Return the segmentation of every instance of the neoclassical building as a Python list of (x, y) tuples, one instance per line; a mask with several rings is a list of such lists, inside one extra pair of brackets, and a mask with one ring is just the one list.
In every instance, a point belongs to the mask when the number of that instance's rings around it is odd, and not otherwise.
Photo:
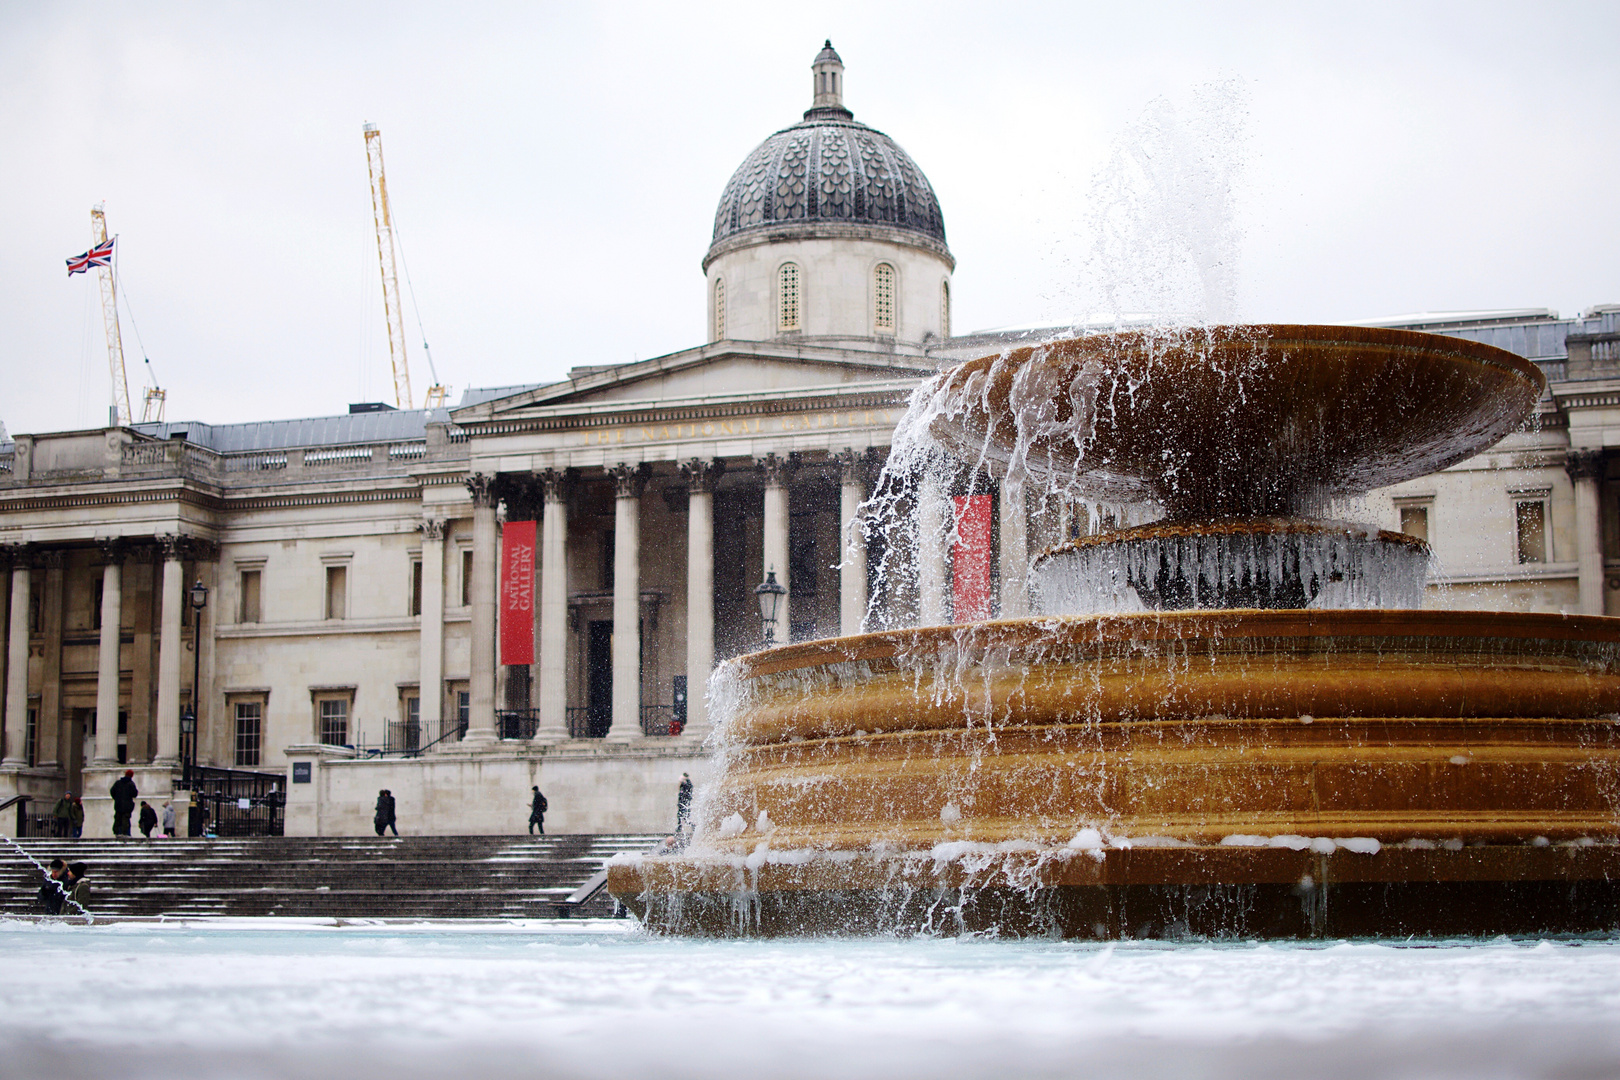
[[(521, 832), (532, 785), (546, 790), (553, 831), (668, 830), (680, 773), (702, 776), (708, 719), (703, 687), (716, 662), (760, 646), (762, 631), (754, 590), (770, 572), (786, 589), (777, 636), (804, 639), (858, 631), (873, 596), (913, 621), (1025, 612), (1028, 559), (1049, 543), (1090, 526), (1093, 514), (964, 474), (948, 495), (982, 502), (988, 525), (932, 552), (894, 552), (922, 569), (905, 589), (882, 576), (884, 537), (855, 527), (911, 390), (943, 366), (1059, 331), (951, 336), (951, 257), (938, 200), (922, 171), (890, 137), (857, 121), (844, 103), (843, 66), (830, 44), (814, 59), (812, 108), (751, 152), (723, 190), (706, 256), (709, 342), (640, 363), (578, 367), (562, 382), (469, 391), (455, 409), (405, 411), (359, 406), (345, 416), (231, 425), (175, 423), (19, 435), (0, 446), (0, 672), (4, 681), (0, 798), (30, 793), (46, 808), (66, 789), (84, 794), (91, 834), (109, 832), (108, 784), (128, 767), (146, 798), (205, 802), (223, 830), (259, 828), (271, 803), (294, 834), (364, 833), (378, 788), (395, 792), (405, 832)], [(1431, 599), (1435, 605), (1600, 612), (1620, 610), (1620, 480), (1605, 447), (1620, 440), (1620, 306), (1565, 320), (1545, 311), (1474, 313), (1384, 323), (1484, 339), (1536, 360), (1553, 380), (1536, 427), (1449, 471), (1372, 495), (1358, 514), (1429, 538), (1439, 562)], [(1105, 514), (1130, 521), (1149, 511), (1118, 506)]]

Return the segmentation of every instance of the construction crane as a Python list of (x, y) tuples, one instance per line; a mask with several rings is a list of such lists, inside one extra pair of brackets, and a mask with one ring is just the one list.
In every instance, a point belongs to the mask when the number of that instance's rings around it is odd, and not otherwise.
[[(112, 386), (112, 412), (111, 419), (113, 426), (123, 426), (133, 421), (123, 354), (116, 299), (116, 287), (113, 270), (110, 261), (97, 265)], [(91, 216), (93, 236), (92, 250), (107, 244), (108, 234), (103, 204), (92, 207)]]
[[(413, 401), (397, 271), (396, 240), (388, 199), (380, 128), (367, 122), (363, 127), (376, 232), (384, 302), (394, 383), (396, 408), (413, 408)], [(448, 394), (448, 388), (439, 383), (436, 379), (428, 390), (424, 407), (433, 408), (442, 405)], [(431, 354), (427, 352), (430, 370), (434, 375)]]

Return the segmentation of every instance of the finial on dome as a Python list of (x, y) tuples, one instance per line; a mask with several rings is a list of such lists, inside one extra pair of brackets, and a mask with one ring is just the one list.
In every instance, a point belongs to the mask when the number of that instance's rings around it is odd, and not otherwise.
[(812, 64), (814, 92), (812, 108), (805, 113), (805, 118), (836, 116), (848, 119), (853, 115), (842, 103), (844, 65), (828, 39)]

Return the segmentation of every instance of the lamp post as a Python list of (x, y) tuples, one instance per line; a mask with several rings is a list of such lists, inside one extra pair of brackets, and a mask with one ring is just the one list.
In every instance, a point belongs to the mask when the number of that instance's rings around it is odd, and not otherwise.
[(774, 569), (769, 569), (766, 578), (754, 591), (759, 604), (763, 630), (763, 641), (766, 646), (774, 645), (777, 614), (781, 600), (789, 591), (775, 579)]
[(208, 589), (199, 579), (190, 591), (189, 597), (194, 616), (193, 650), (194, 654), (194, 676), (189, 707), (181, 716), (183, 784), (187, 789), (191, 789), (199, 718), (200, 685), (201, 624), (203, 611), (207, 604)]

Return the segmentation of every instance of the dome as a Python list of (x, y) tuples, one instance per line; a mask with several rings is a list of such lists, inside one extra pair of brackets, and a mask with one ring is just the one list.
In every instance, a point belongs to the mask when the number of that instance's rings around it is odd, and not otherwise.
[(875, 226), (908, 234), (911, 241), (946, 255), (944, 223), (937, 198), (925, 175), (905, 151), (887, 135), (854, 120), (851, 112), (842, 106), (841, 63), (829, 43), (817, 58), (817, 94), (803, 121), (771, 135), (749, 155), (728, 181), (716, 214), (711, 251), (729, 239), (769, 228), (774, 236), (797, 225), (815, 232), (826, 226)]

